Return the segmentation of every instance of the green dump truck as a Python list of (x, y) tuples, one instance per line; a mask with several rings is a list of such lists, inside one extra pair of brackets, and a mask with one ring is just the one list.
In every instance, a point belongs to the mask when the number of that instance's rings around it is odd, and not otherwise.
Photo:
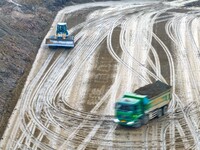
[(168, 107), (168, 105), (172, 97), (172, 87), (160, 81), (156, 81), (155, 83), (149, 84), (134, 91), (134, 93), (125, 93), (121, 99), (115, 104), (115, 122), (121, 125), (128, 126), (139, 127), (144, 124), (147, 124), (149, 120), (154, 118), (156, 117), (160, 117), (165, 114), (166, 114)]

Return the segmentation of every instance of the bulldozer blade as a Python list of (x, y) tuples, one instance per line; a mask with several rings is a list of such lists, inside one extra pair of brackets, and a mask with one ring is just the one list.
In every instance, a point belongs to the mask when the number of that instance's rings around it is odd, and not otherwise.
[(46, 38), (46, 45), (48, 45), (50, 47), (60, 47), (73, 48), (74, 46), (74, 42), (73, 38), (59, 39), (52, 38), (48, 38), (47, 40)]

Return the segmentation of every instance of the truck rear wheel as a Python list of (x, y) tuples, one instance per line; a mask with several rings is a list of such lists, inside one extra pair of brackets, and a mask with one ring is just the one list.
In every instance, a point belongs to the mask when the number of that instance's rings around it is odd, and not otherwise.
[(163, 107), (162, 110), (162, 114), (165, 115), (167, 113), (168, 107), (167, 105)]
[(157, 116), (159, 119), (162, 115), (162, 109), (161, 108), (157, 110)]
[(149, 120), (149, 116), (148, 115), (144, 115), (142, 120), (142, 124), (146, 125), (147, 124)]

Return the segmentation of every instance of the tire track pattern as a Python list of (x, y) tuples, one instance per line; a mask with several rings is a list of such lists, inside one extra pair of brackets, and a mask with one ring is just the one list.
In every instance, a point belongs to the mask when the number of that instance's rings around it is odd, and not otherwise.
[[(200, 85), (199, 78), (200, 63), (199, 52), (199, 39), (200, 35), (198, 31), (200, 28), (199, 12), (190, 10), (180, 13), (173, 6), (169, 7), (166, 2), (164, 4), (156, 2), (113, 2), (88, 4), (77, 6), (71, 6), (64, 12), (68, 16), (63, 15), (55, 21), (61, 20), (70, 19), (70, 13), (79, 13), (77, 10), (94, 8), (98, 6), (98, 10), (91, 9), (84, 21), (74, 25), (69, 31), (77, 34), (75, 36), (76, 45), (74, 49), (65, 51), (61, 49), (54, 51), (49, 50), (42, 45), (43, 50), (50, 51), (47, 58), (43, 63), (40, 69), (25, 88), (22, 94), (18, 105), (15, 123), (5, 139), (1, 141), (1, 149), (20, 149), (43, 150), (62, 149), (71, 150), (96, 149), (100, 150), (107, 149), (123, 150), (132, 149), (199, 149), (200, 131), (199, 89)], [(149, 124), (137, 129), (121, 127), (113, 123), (114, 105), (115, 101), (126, 91), (132, 91), (139, 87), (159, 79), (173, 86), (173, 98), (170, 104), (168, 114), (158, 119), (151, 120)], [(162, 25), (162, 37), (158, 34), (158, 30)], [(163, 62), (161, 54), (167, 59)], [(170, 77), (166, 79), (166, 70)], [(158, 47), (152, 43), (157, 43)]]

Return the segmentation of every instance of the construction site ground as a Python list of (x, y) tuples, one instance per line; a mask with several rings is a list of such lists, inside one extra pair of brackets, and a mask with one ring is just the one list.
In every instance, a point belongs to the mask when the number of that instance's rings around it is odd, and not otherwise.
[[(199, 91), (200, 83), (199, 72), (200, 68), (199, 57), (200, 36), (199, 32), (200, 26), (199, 11), (199, 7), (185, 7), (184, 1), (180, 2), (140, 1), (125, 1), (121, 2), (98, 2), (66, 7), (58, 13), (48, 33), (45, 38), (55, 33), (57, 22), (67, 22), (69, 27), (69, 33), (75, 36), (75, 47), (71, 49), (49, 49), (45, 44), (45, 39), (42, 43), (17, 105), (11, 117), (6, 131), (0, 144), (0, 149), (35, 149), (48, 150), (53, 149), (80, 150), (84, 149), (89, 150), (96, 149), (100, 150), (115, 149), (139, 149), (198, 149), (200, 146), (200, 128)], [(173, 97), (170, 103), (167, 115), (151, 120), (148, 124), (138, 128), (132, 128), (122, 127), (113, 122), (114, 116), (114, 103), (126, 92), (132, 92), (138, 88), (158, 80), (159, 80), (172, 86)]]

